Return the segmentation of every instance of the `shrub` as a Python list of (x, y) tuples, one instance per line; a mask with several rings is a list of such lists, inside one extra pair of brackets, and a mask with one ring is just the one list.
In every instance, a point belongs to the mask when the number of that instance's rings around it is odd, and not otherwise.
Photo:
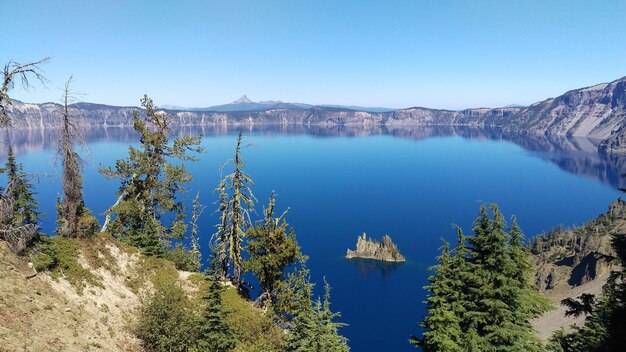
[(189, 346), (195, 341), (194, 324), (195, 317), (193, 305), (182, 288), (172, 281), (157, 281), (155, 284), (155, 291), (153, 295), (149, 296), (142, 307), (140, 321), (137, 330), (138, 337), (143, 340), (147, 350), (152, 351), (182, 352), (187, 351)]
[(165, 252), (163, 256), (164, 258), (173, 262), (178, 270), (189, 271), (194, 272), (198, 271), (199, 267), (199, 261), (196, 255), (191, 251), (185, 248), (182, 244), (178, 243), (173, 247), (169, 249)]
[(94, 286), (102, 287), (101, 279), (89, 270), (83, 267), (78, 261), (78, 257), (80, 253), (80, 246), (78, 240), (59, 236), (52, 237), (41, 235), (37, 241), (37, 243), (31, 251), (31, 260), (36, 271), (49, 271), (54, 280), (62, 277), (75, 287), (78, 293), (81, 294), (88, 283)]

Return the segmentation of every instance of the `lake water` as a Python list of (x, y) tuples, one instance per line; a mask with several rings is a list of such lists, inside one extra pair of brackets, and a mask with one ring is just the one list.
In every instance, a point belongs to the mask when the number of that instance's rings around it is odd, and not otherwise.
[[(278, 212), (290, 207), (287, 219), (294, 228), (304, 253), (310, 257), (308, 264), (319, 295), (324, 276), (331, 285), (333, 308), (342, 313), (341, 321), (350, 324), (341, 331), (349, 340), (353, 351), (414, 351), (407, 341), (411, 334), (420, 334), (418, 323), (425, 313), (424, 300), (429, 266), (433, 265), (443, 238), (454, 242), (455, 236), (450, 224), (459, 224), (468, 232), (482, 202), (497, 202), (507, 218), (514, 214), (528, 237), (561, 224), (568, 226), (583, 223), (605, 211), (610, 202), (620, 197), (616, 187), (621, 185), (619, 160), (608, 160), (594, 152), (595, 141), (509, 134), (496, 131), (435, 127), (390, 130), (378, 127), (368, 129), (284, 127), (245, 131), (245, 142), (254, 145), (244, 150), (248, 172), (255, 181), (254, 194), (264, 204), (271, 191), (276, 190)], [(113, 165), (116, 159), (126, 157), (129, 143), (137, 144), (134, 132), (124, 129), (90, 130), (88, 134), (90, 155), (85, 170), (85, 203), (102, 219), (102, 213), (114, 202), (118, 184), (98, 175), (98, 165)], [(189, 203), (197, 191), (208, 208), (201, 221), (205, 250), (208, 237), (214, 232), (215, 216), (211, 215), (216, 197), (212, 192), (220, 177), (219, 166), (232, 156), (237, 130), (193, 129), (188, 127), (175, 133), (205, 133), (202, 143), (206, 150), (199, 162), (186, 164), (194, 178), (185, 197)], [(54, 227), (55, 216), (54, 201), (61, 190), (59, 172), (53, 162), (50, 133), (46, 131), (15, 132), (12, 137), (27, 172), (41, 174), (37, 187), (42, 211), (49, 215), (41, 222), (45, 231), (50, 232)], [(377, 238), (389, 233), (408, 261), (400, 265), (386, 265), (371, 261), (343, 259), (347, 248), (354, 248), (357, 236), (364, 232)], [(7, 156), (0, 154), (2, 163)]]

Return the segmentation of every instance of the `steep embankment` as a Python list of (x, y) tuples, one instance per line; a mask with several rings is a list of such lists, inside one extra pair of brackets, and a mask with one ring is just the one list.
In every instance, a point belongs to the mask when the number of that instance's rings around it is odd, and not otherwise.
[[(379, 126), (394, 127), (424, 125), (472, 126), (481, 127), (489, 126), (517, 132), (542, 134), (590, 137), (604, 141), (600, 149), (608, 154), (626, 152), (626, 77), (612, 82), (570, 91), (558, 97), (545, 100), (524, 108), (480, 108), (457, 111), (433, 109), (418, 107), (385, 112), (376, 112), (319, 106), (308, 107), (296, 104), (279, 103), (263, 109), (248, 111), (168, 111), (177, 126), (214, 126), (268, 124), (281, 125), (330, 126)], [(39, 104), (28, 104), (15, 101), (9, 112), (14, 118), (14, 127), (18, 129), (53, 128), (60, 126), (60, 105), (51, 103)], [(92, 127), (131, 126), (134, 107), (120, 107), (86, 103), (71, 104), (70, 114), (84, 118), (86, 124)]]
[(497, 119), (495, 123), (503, 126), (508, 124), (511, 129), (532, 131), (560, 135), (585, 136), (600, 139), (607, 139), (615, 131), (624, 125), (624, 120), (626, 116), (626, 77), (620, 79), (607, 84), (601, 84), (590, 87), (572, 90), (558, 97), (539, 102), (521, 110), (508, 121)]
[[(5, 242), (0, 242), (0, 351), (143, 351), (142, 343), (134, 333), (138, 322), (141, 305), (152, 291), (155, 278), (172, 280), (184, 288), (190, 298), (200, 303), (207, 284), (203, 274), (177, 271), (172, 263), (163, 259), (143, 256), (134, 249), (117, 243), (106, 237), (98, 237), (87, 240), (62, 239), (63, 251), (58, 267), (50, 272), (35, 272), (27, 257), (19, 257), (9, 251)], [(248, 301), (240, 297), (233, 288), (228, 288), (223, 295), (224, 306), (230, 311), (229, 322), (241, 341), (236, 351), (259, 351), (258, 343), (271, 352), (275, 350), (268, 341), (282, 342), (283, 332)]]
[[(130, 254), (110, 244), (100, 243), (96, 246), (84, 247), (78, 262), (97, 277), (97, 285), (83, 283), (81, 278), (62, 270), (59, 278), (54, 278), (48, 273), (37, 273), (30, 267), (27, 259), (18, 257), (6, 249), (6, 243), (0, 241), (0, 274), (2, 285), (0, 296), (0, 351), (141, 351), (141, 343), (130, 331), (140, 303), (140, 289), (131, 289), (125, 281), (138, 275), (141, 260), (138, 254)], [(96, 258), (101, 258), (100, 265), (86, 259), (86, 252), (96, 253)]]
[(626, 202), (620, 199), (611, 204), (608, 211), (583, 226), (572, 229), (557, 228), (544, 235), (538, 237), (533, 241), (532, 250), (534, 257), (534, 263), (537, 269), (536, 283), (541, 292), (553, 300), (556, 309), (548, 313), (535, 322), (535, 327), (540, 334), (542, 338), (549, 338), (553, 332), (561, 327), (568, 327), (572, 324), (582, 324), (584, 317), (565, 317), (565, 308), (558, 303), (565, 298), (575, 298), (584, 293), (600, 295), (611, 270), (611, 265), (606, 259), (614, 254), (611, 245), (612, 235), (626, 235)]

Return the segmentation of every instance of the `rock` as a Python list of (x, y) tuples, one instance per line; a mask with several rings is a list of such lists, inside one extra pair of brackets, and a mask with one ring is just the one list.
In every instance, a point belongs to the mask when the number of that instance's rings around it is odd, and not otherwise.
[(614, 255), (611, 243), (613, 235), (623, 235), (626, 231), (626, 202), (620, 199), (613, 202), (609, 207), (608, 211), (597, 218), (582, 226), (571, 229), (558, 228), (534, 239), (531, 248), (536, 270), (535, 281), (540, 291), (556, 290), (563, 291), (586, 284), (601, 276), (605, 276), (611, 269), (611, 264), (606, 260)]
[[(626, 76), (612, 82), (569, 91), (558, 97), (545, 100), (526, 107), (474, 108), (457, 111), (415, 107), (390, 111), (375, 112), (341, 107), (315, 106), (273, 102), (268, 104), (252, 102), (245, 96), (230, 104), (224, 105), (232, 108), (221, 111), (213, 109), (169, 110), (172, 126), (234, 126), (247, 125), (336, 126), (355, 126), (396, 128), (404, 126), (460, 126), (493, 127), (505, 130), (554, 136), (569, 136), (588, 137), (603, 141), (600, 150), (605, 154), (621, 155), (626, 152)], [(14, 100), (7, 110), (10, 116), (14, 117), (12, 123), (14, 128), (21, 131), (37, 129), (56, 129), (61, 125), (60, 105), (52, 103), (36, 104), (25, 103)], [(133, 112), (141, 109), (134, 107), (123, 107), (89, 103), (78, 103), (69, 105), (70, 113), (83, 119), (80, 123), (90, 127), (131, 127), (133, 123)], [(246, 110), (250, 106), (256, 106), (251, 110)]]
[(377, 241), (373, 239), (368, 239), (366, 234), (364, 232), (363, 235), (358, 237), (356, 248), (355, 250), (347, 250), (346, 258), (350, 259), (353, 258), (359, 258), (372, 259), (390, 262), (404, 262), (405, 258), (401, 255), (396, 246), (388, 235), (383, 236), (382, 241)]

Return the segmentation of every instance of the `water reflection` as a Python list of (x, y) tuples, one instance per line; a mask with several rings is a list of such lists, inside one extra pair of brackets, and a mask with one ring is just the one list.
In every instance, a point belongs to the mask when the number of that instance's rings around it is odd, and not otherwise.
[[(395, 137), (413, 140), (420, 140), (432, 137), (458, 136), (469, 139), (500, 140), (515, 143), (537, 157), (555, 164), (565, 171), (575, 174), (592, 178), (616, 188), (626, 188), (626, 182), (622, 176), (626, 171), (626, 158), (617, 156), (609, 157), (597, 152), (598, 140), (580, 137), (554, 136), (518, 133), (498, 129), (457, 126), (392, 126), (372, 125), (338, 126), (282, 124), (267, 125), (242, 124), (238, 125), (183, 126), (176, 126), (172, 131), (175, 136), (190, 135), (221, 135), (241, 131), (264, 135), (286, 135), (303, 134), (321, 138), (328, 137), (361, 137), (375, 135), (390, 135)], [(2, 138), (2, 143), (6, 145), (6, 138), (10, 138), (17, 154), (28, 153), (54, 147), (56, 132), (48, 129), (12, 130), (9, 135)], [(133, 142), (139, 138), (132, 128), (118, 127), (98, 127), (85, 130), (87, 142), (108, 141)], [(6, 148), (0, 148), (0, 158), (6, 158)]]
[(385, 279), (389, 278), (403, 263), (387, 262), (376, 260), (370, 259), (352, 258), (346, 260), (352, 267), (356, 268), (357, 273), (362, 277), (368, 277), (374, 273), (380, 273), (382, 278)]

